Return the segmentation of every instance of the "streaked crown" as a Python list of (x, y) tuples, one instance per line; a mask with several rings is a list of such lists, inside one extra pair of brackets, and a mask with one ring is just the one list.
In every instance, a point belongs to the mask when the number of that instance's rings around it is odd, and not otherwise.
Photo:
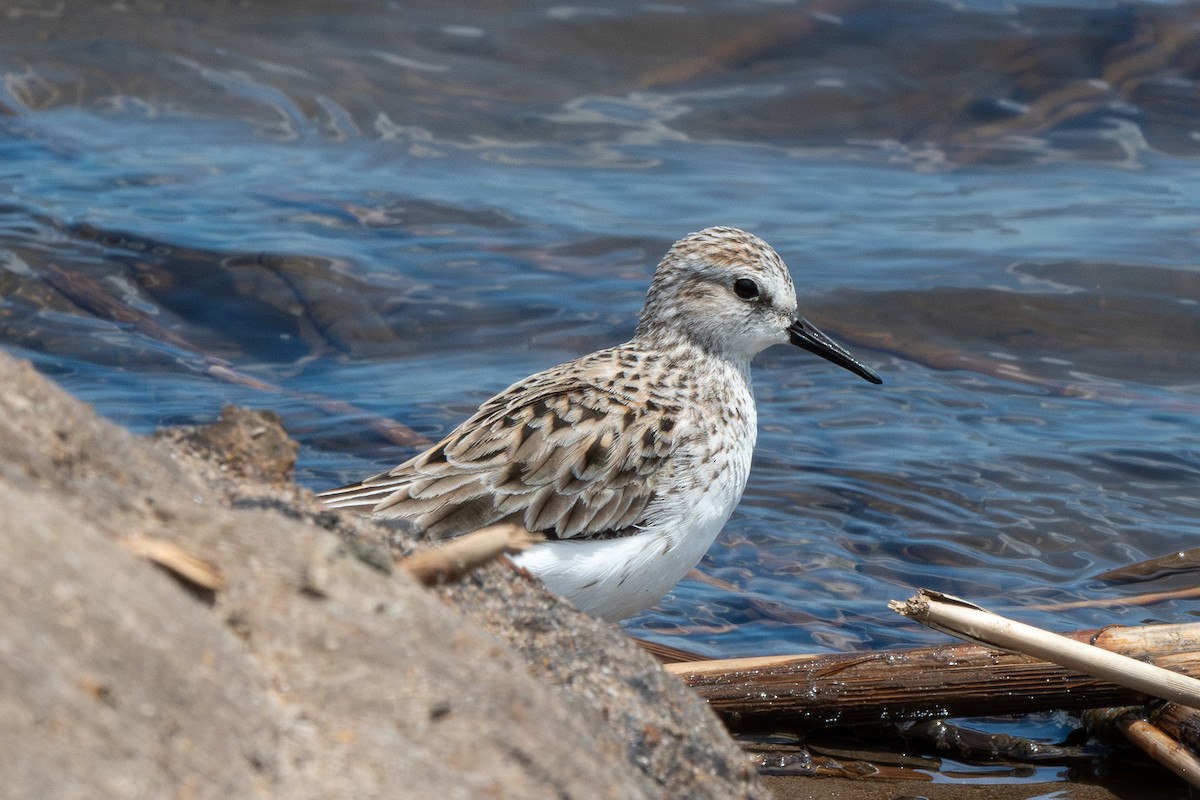
[(774, 249), (759, 237), (739, 229), (714, 226), (689, 235), (672, 245), (658, 266), (641, 313), (636, 336), (643, 339), (682, 337), (710, 352), (745, 362), (767, 346), (789, 342), (787, 330), (796, 314), (795, 291), (788, 269)]

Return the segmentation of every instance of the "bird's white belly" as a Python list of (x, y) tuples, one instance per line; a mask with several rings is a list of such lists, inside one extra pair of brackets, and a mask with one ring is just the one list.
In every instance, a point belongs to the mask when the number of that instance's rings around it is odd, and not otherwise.
[(640, 533), (608, 539), (575, 538), (543, 542), (513, 560), (540, 578), (548, 588), (588, 613), (613, 621), (623, 619), (655, 604), (695, 567), (714, 542), (740, 500), (747, 481), (756, 435), (756, 411), (746, 375), (731, 368), (728, 374), (708, 376), (720, 388), (711, 393), (718, 407), (737, 411), (715, 417), (698, 412), (699, 403), (691, 408), (692, 415), (679, 421), (680, 430), (689, 431), (689, 443), (674, 453), (670, 478), (658, 487), (657, 498), (650, 503)]
[(696, 565), (714, 542), (740, 498), (745, 477), (727, 474), (717, 483), (687, 494), (640, 533), (610, 539), (592, 540), (553, 540), (541, 543), (513, 559), (516, 563), (539, 577), (550, 590), (567, 599), (579, 609), (609, 620), (623, 619), (655, 604)]

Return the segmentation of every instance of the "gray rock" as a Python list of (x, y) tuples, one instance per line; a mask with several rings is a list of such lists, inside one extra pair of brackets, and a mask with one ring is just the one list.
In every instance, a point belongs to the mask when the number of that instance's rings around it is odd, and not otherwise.
[[(248, 472), (195, 454), (199, 441), (228, 441), (227, 437), (177, 436), (150, 443), (102, 420), (26, 365), (0, 353), (0, 672), (0, 787), (11, 797), (550, 798), (764, 797), (768, 794), (712, 713), (614, 628), (573, 611), (524, 577), (498, 564), (439, 594), (422, 589), (401, 573), (389, 574), (379, 554), (397, 534), (365, 521), (323, 513), (304, 490), (252, 482), (253, 475), (279, 477), (268, 468)], [(166, 540), (215, 567), (224, 579), (218, 591), (202, 591), (121, 545), (130, 535)], [(259, 429), (272, 420), (243, 414), (253, 433), (286, 460), (292, 451)]]

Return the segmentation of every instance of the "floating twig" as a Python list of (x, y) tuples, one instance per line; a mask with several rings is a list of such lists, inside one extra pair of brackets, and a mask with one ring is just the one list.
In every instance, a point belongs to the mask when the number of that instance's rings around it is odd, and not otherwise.
[(1170, 575), (1200, 569), (1200, 548), (1191, 548), (1186, 550), (1178, 551), (1109, 570), (1096, 576), (1095, 579), (1115, 583), (1125, 583), (1151, 580)]
[(1192, 599), (1200, 596), (1200, 587), (1188, 587), (1181, 589), (1146, 593), (1135, 595), (1108, 597), (1058, 603), (1041, 604), (1025, 607), (1031, 611), (1061, 611), (1085, 608), (1102, 608), (1128, 606), (1143, 606), (1183, 599)]

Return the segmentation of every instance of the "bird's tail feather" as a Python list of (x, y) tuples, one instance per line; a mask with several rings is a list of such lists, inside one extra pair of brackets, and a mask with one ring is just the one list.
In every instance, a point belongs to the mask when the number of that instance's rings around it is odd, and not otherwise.
[(321, 492), (317, 494), (327, 508), (373, 507), (389, 495), (396, 491), (396, 487), (392, 485), (388, 486), (370, 485), (363, 483), (358, 483)]

